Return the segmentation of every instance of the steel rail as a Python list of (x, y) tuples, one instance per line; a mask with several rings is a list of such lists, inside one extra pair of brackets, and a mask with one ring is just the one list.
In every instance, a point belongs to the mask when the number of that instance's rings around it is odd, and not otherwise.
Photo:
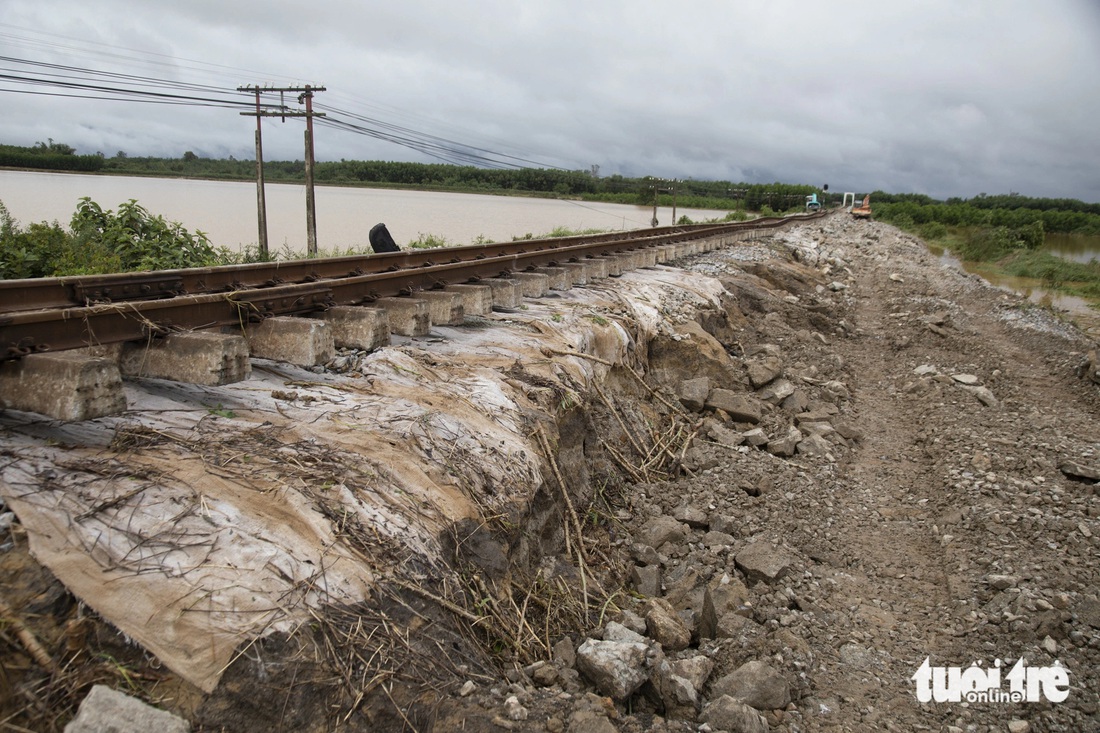
[(620, 250), (659, 245), (711, 236), (723, 232), (774, 227), (802, 217), (760, 219), (738, 223), (692, 225), (547, 239), (518, 240), (511, 242), (364, 255), (145, 272), (0, 281), (0, 314), (42, 309), (74, 307), (271, 287), (278, 285), (356, 276), (398, 269), (416, 268), (492, 257), (558, 250), (580, 244), (615, 244)]
[[(381, 271), (254, 288), (107, 303), (0, 313), (0, 360), (13, 359), (35, 352), (149, 339), (174, 332), (232, 326), (240, 327), (277, 315), (304, 315), (321, 312), (335, 305), (364, 305), (386, 296), (411, 295), (419, 291), (444, 288), (448, 285), (473, 282), (566, 262), (578, 262), (666, 242), (671, 237), (683, 240), (709, 237), (746, 229), (726, 226), (695, 229), (691, 234), (644, 236), (633, 239), (579, 242), (567, 239), (551, 240), (557, 247), (530, 247), (534, 239), (495, 248), (476, 248), (480, 255), (440, 264), (418, 259), (419, 266), (394, 267)], [(825, 215), (819, 214), (766, 223), (754, 228), (772, 228)], [(167, 273), (145, 273), (151, 276), (163, 276)], [(433, 250), (437, 255), (451, 250)]]

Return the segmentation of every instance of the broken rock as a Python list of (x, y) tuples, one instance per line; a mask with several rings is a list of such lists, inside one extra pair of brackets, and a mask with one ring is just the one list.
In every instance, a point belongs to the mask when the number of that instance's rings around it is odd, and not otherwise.
[(677, 674), (673, 665), (666, 659), (662, 658), (655, 666), (651, 677), (651, 681), (666, 710), (666, 715), (677, 718), (694, 719), (696, 714), (698, 697), (696, 689), (689, 680)]
[(754, 389), (758, 389), (768, 384), (780, 376), (782, 369), (782, 361), (776, 356), (771, 355), (750, 360), (747, 364), (747, 371), (750, 382)]
[(767, 449), (772, 454), (783, 457), (788, 457), (793, 456), (798, 443), (802, 441), (803, 437), (802, 433), (795, 427), (791, 426), (784, 437), (774, 439), (768, 442)]
[(649, 677), (647, 662), (651, 647), (644, 643), (588, 639), (577, 649), (577, 669), (592, 682), (601, 693), (620, 701), (624, 700), (636, 691)]
[(680, 522), (686, 523), (689, 527), (697, 529), (706, 529), (709, 525), (709, 520), (707, 514), (697, 507), (690, 505), (683, 505), (674, 509), (673, 517)]
[(707, 376), (681, 381), (679, 392), (679, 399), (685, 408), (694, 412), (699, 412), (703, 410), (711, 389), (710, 380)]
[(191, 729), (190, 724), (178, 716), (151, 706), (142, 701), (102, 685), (95, 685), (82, 702), (77, 715), (65, 728), (66, 733), (99, 733), (103, 731), (113, 731), (117, 733), (144, 733), (148, 731), (162, 731), (166, 733), (188, 733)]
[(772, 583), (784, 576), (796, 559), (784, 549), (770, 542), (763, 540), (759, 540), (751, 543), (735, 555), (735, 562), (738, 569), (742, 571), (751, 583), (760, 582)]
[(707, 399), (705, 407), (726, 412), (734, 422), (755, 424), (760, 422), (763, 412), (763, 403), (756, 399), (743, 394), (724, 389), (713, 389)]
[(820, 434), (813, 432), (798, 443), (796, 447), (797, 453), (811, 457), (817, 457), (829, 455), (831, 452), (831, 444)]
[(646, 621), (648, 635), (660, 644), (664, 650), (672, 652), (679, 651), (687, 648), (691, 640), (691, 633), (680, 619), (675, 610), (667, 601), (661, 598), (651, 598), (647, 604)]
[(679, 660), (672, 663), (674, 674), (687, 680), (697, 692), (701, 692), (714, 668), (714, 662), (707, 656), (701, 655)]
[(755, 659), (743, 665), (730, 674), (716, 681), (713, 687), (713, 695), (727, 695), (758, 710), (771, 710), (783, 708), (791, 702), (790, 689), (786, 679), (767, 663)]
[(746, 704), (727, 695), (723, 695), (706, 706), (701, 716), (701, 720), (709, 726), (711, 730), (719, 730), (742, 733), (768, 733), (769, 729), (768, 723), (761, 714)]
[(650, 520), (640, 530), (635, 538), (636, 542), (658, 549), (667, 542), (679, 543), (684, 539), (686, 532), (685, 525), (670, 516), (665, 515)]

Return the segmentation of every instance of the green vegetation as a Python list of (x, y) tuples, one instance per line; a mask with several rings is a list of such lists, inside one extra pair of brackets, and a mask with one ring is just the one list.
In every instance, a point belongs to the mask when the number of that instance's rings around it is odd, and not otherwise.
[(1020, 228), (1040, 221), (1045, 232), (1100, 234), (1100, 204), (1089, 204), (1077, 200), (1030, 198), (1014, 194), (1002, 196), (987, 196), (983, 194), (970, 200), (952, 199), (942, 202), (917, 194), (894, 195), (876, 191), (870, 195), (875, 217), (906, 229), (929, 223), (939, 223), (949, 227), (999, 227)]
[(72, 171), (89, 172), (101, 170), (105, 162), (101, 155), (75, 155), (75, 149), (70, 146), (50, 140), (46, 143), (40, 142), (30, 148), (5, 145), (0, 145), (0, 167), (26, 168), (59, 171)]
[(117, 212), (103, 209), (87, 197), (80, 201), (68, 230), (57, 223), (37, 223), (20, 228), (0, 201), (0, 279), (8, 279), (193, 267), (219, 264), (224, 258), (201, 232), (191, 233), (179, 224), (166, 222), (163, 217), (152, 215), (133, 200), (120, 205)]
[(1065, 199), (1030, 199), (1015, 194), (1004, 196), (980, 196), (969, 201), (955, 200), (940, 202), (921, 196), (895, 196), (877, 192), (870, 195), (876, 218), (913, 232), (934, 245), (946, 247), (965, 262), (984, 263), (985, 269), (995, 274), (1039, 280), (1048, 289), (1100, 300), (1100, 262), (1081, 263), (1061, 258), (1042, 249), (1047, 231), (1067, 232), (1071, 235), (1090, 235), (1100, 232), (1100, 205)]

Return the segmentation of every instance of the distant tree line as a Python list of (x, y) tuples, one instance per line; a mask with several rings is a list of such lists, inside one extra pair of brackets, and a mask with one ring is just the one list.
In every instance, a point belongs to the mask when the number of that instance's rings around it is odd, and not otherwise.
[(103, 157), (99, 155), (75, 155), (75, 149), (67, 145), (56, 143), (51, 139), (46, 143), (40, 142), (32, 147), (25, 147), (6, 145), (0, 145), (0, 167), (7, 167), (65, 171), (73, 171), (88, 172), (102, 170), (104, 163)]
[(946, 226), (985, 227), (1005, 227), (1016, 230), (1025, 230), (1030, 226), (1040, 222), (1042, 231), (1056, 233), (1100, 234), (1100, 204), (1093, 204), (1071, 199), (1050, 199), (1026, 197), (1016, 194), (989, 196), (983, 193), (971, 199), (951, 198), (941, 202), (921, 194), (893, 194), (877, 191), (871, 194), (871, 201), (876, 218), (904, 227), (934, 223)]
[[(315, 178), (321, 184), (411, 187), (448, 190), (566, 197), (644, 205), (660, 204), (699, 208), (782, 211), (802, 207), (807, 195), (821, 190), (813, 186), (781, 183), (754, 184), (723, 181), (679, 180), (673, 181), (651, 177), (595, 176), (589, 171), (533, 168), (496, 169), (446, 164), (344, 160), (316, 163)], [(115, 155), (76, 156), (73, 148), (51, 141), (27, 148), (0, 146), (10, 157), (0, 159), (0, 166), (45, 168), (55, 170), (93, 170), (119, 174), (239, 180), (249, 180), (255, 177), (255, 162), (251, 160), (205, 158), (188, 150), (179, 158), (136, 157), (119, 150)], [(305, 162), (299, 161), (265, 161), (265, 179), (276, 182), (303, 182)]]

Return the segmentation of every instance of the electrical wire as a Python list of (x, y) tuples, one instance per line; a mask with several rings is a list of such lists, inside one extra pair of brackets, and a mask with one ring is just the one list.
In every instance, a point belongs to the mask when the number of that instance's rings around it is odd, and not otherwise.
[[(118, 102), (138, 102), (171, 105), (255, 110), (255, 99), (250, 93), (246, 102), (236, 88), (229, 89), (218, 85), (170, 79), (4, 55), (0, 57), (0, 80), (8, 84), (1, 92)], [(315, 118), (316, 123), (342, 132), (364, 136), (401, 146), (448, 163), (498, 169), (518, 169), (536, 167), (551, 170), (568, 170), (559, 166), (425, 132), (339, 107), (317, 104), (316, 109), (326, 114)], [(10, 28), (70, 42), (64, 43), (0, 33), (0, 39), (13, 40), (25, 46), (80, 53), (130, 64), (145, 63), (172, 67), (178, 71), (178, 59), (167, 55), (124, 49), (52, 35), (0, 23), (0, 28)], [(261, 110), (292, 111), (282, 105), (261, 102)], [(229, 67), (191, 61), (202, 66), (240, 72)], [(148, 58), (136, 59), (120, 51), (132, 52)], [(110, 51), (90, 48), (89, 46), (103, 46)], [(13, 85), (40, 88), (13, 88)], [(60, 90), (45, 92), (42, 88)]]

